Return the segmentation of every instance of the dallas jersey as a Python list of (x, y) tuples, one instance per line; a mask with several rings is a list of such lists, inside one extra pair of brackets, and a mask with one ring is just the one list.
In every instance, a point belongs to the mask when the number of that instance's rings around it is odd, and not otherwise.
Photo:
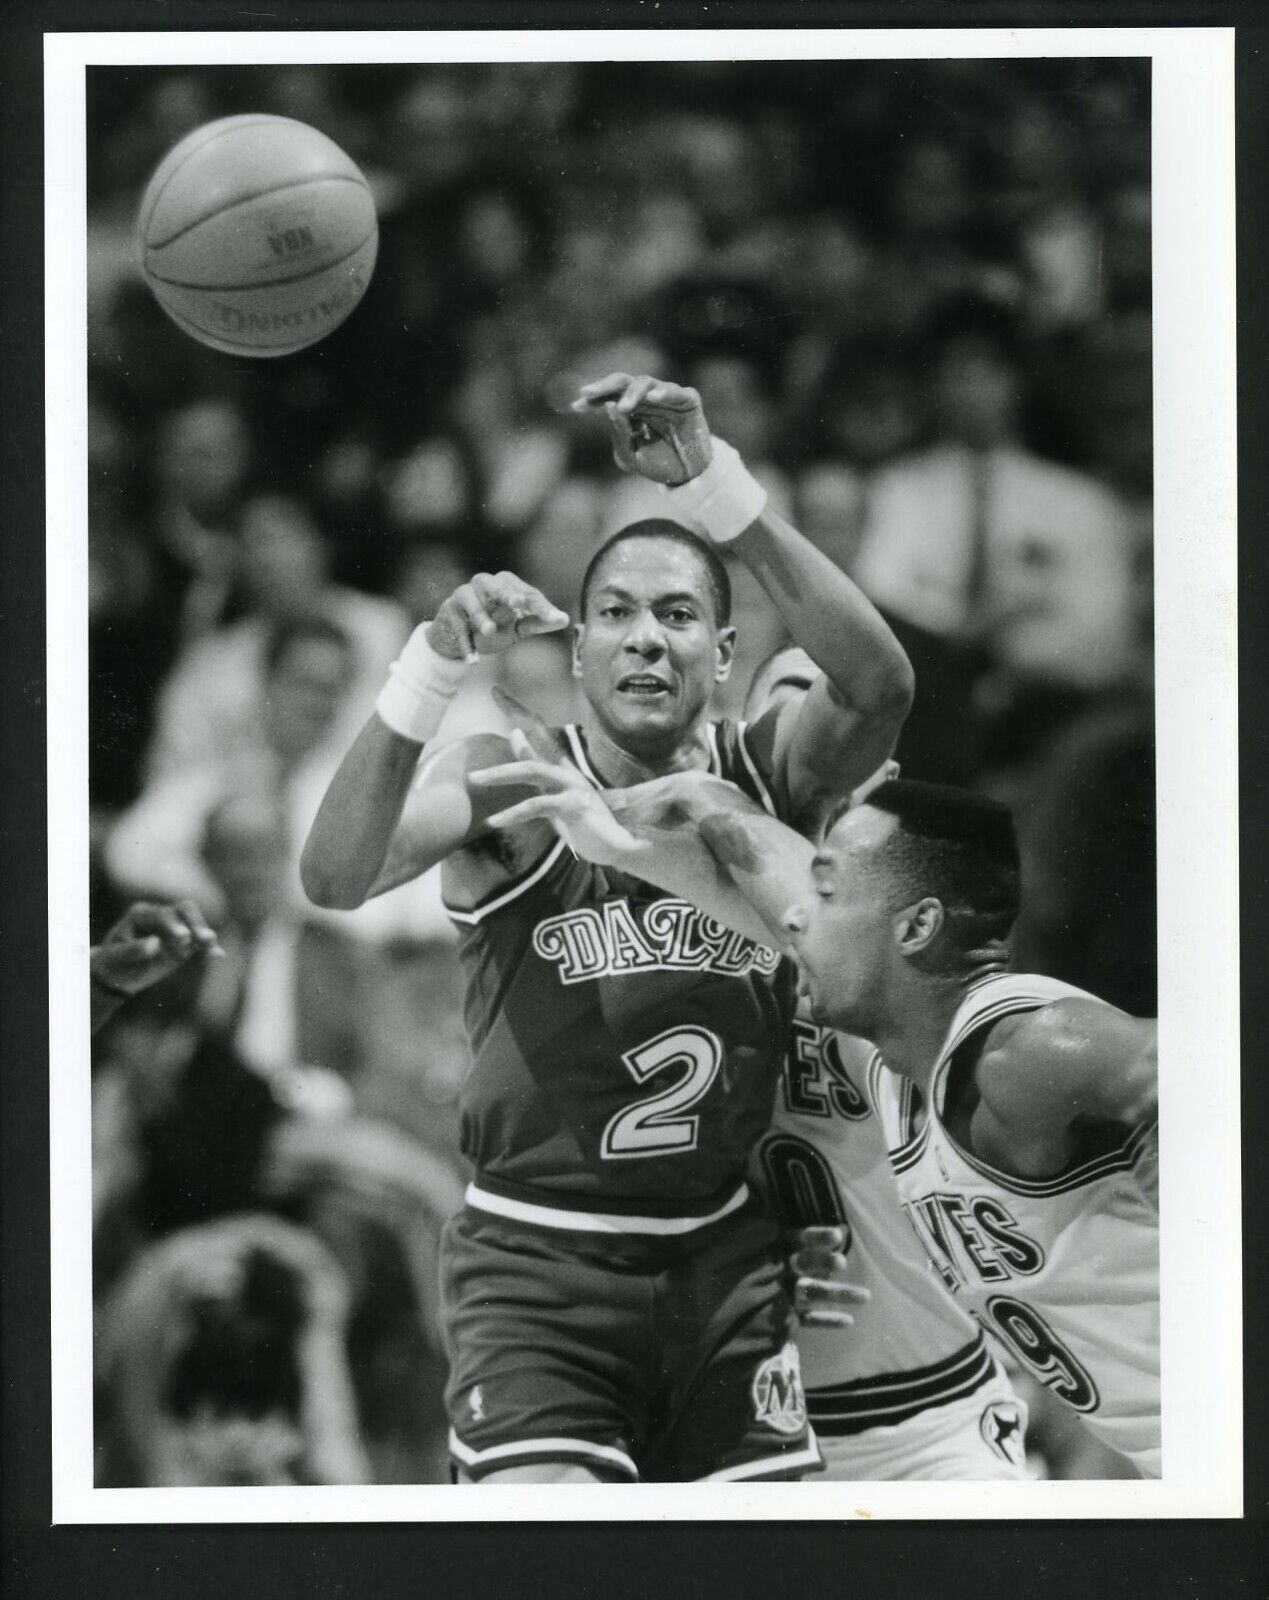
[[(829, 1459), (834, 1440), (899, 1425), (978, 1393), (983, 1400), (971, 1418), (974, 1435), (987, 1402), (983, 1387), (1004, 1382), (975, 1321), (946, 1291), (903, 1213), (882, 1128), (862, 1088), (874, 1048), (863, 1041), (816, 1025), (801, 1013), (793, 1023), (772, 1125), (755, 1154), (755, 1173), (786, 1227), (833, 1224), (844, 1228), (850, 1282), (869, 1291), (870, 1301), (852, 1309), (853, 1325), (845, 1330), (800, 1328), (797, 1337), (809, 1415)], [(1004, 1464), (1022, 1465), (1022, 1408), (1012, 1393), (991, 1390), (993, 1409), (980, 1448), (995, 1449)], [(919, 1435), (904, 1429), (905, 1452), (921, 1452)], [(885, 1475), (907, 1476), (905, 1463), (895, 1461)]]
[[(536, 864), (473, 908), (447, 907), (458, 928), (466, 983), (466, 1022), (474, 1059), (461, 1098), (462, 1148), (476, 1167), (483, 1206), (526, 1219), (546, 1206), (614, 1218), (658, 1219), (662, 1233), (726, 1214), (745, 1203), (747, 1158), (769, 1120), (793, 996), (791, 968), (774, 951), (723, 927), (687, 902), (628, 875), (582, 861), (559, 839)], [(771, 785), (740, 722), (707, 724), (710, 769), (774, 812)], [(560, 731), (562, 751), (592, 782), (601, 783), (588, 760), (583, 732), (571, 725)]]
[(875, 1052), (867, 1070), (867, 1091), (881, 1121), (905, 1210), (945, 1285), (969, 1314), (1012, 1352), (1022, 1366), (1083, 1418), (1092, 1432), (1151, 1477), (1160, 1473), (1160, 1424), (1157, 1123), (1115, 1137), (1096, 1155), (1051, 1178), (1031, 1179), (1002, 1172), (959, 1147), (942, 1120), (948, 1077), (956, 1054), (972, 1036), (1007, 1015), (1028, 1012), (1064, 998), (1094, 998), (1064, 983), (1036, 975), (1008, 974), (986, 978), (971, 989), (958, 1009), (933, 1071), (927, 1113), (918, 1115), (914, 1085), (888, 1070)]

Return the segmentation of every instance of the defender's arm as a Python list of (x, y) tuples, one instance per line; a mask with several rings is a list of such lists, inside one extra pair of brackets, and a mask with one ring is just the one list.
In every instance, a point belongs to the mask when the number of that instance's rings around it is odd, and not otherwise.
[(766, 813), (731, 783), (703, 772), (679, 773), (601, 796), (574, 768), (539, 758), (521, 731), (512, 734), (512, 747), (521, 760), (471, 775), (471, 789), (505, 794), (510, 786), (534, 789), (534, 798), (515, 803), (490, 818), (491, 826), (508, 829), (546, 820), (581, 858), (620, 869), (692, 902), (720, 922), (760, 942), (784, 949), (787, 941), (782, 916), (809, 873), (812, 845)]

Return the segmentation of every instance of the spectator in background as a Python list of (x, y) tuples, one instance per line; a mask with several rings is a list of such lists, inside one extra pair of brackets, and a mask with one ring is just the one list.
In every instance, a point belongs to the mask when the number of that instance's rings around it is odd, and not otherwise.
[(287, 1484), (354, 1484), (369, 1481), (369, 1466), (359, 1435), (351, 1377), (344, 1346), (349, 1294), (340, 1268), (314, 1237), (274, 1217), (243, 1214), (184, 1230), (145, 1251), (102, 1310), (98, 1333), (98, 1483), (107, 1488)]
[(273, 1130), (290, 1116), (341, 1120), (351, 1109), (370, 1013), (363, 961), (349, 936), (300, 920), (285, 899), (291, 846), (276, 795), (249, 792), (224, 798), (200, 821), (203, 864), (219, 900), (216, 959), (205, 948), (126, 1011), (110, 1034), (95, 1086), (95, 1133), (130, 1151), (130, 1160), (116, 1160), (117, 1192), (100, 1195), (100, 1220), (108, 1235), (99, 1268), (126, 1255), (130, 1236), (149, 1237), (257, 1203), (261, 1160)]
[(276, 796), (266, 792), (237, 795), (221, 801), (206, 819), (201, 856), (223, 906), (217, 929), (225, 958), (206, 966), (196, 1005), (201, 1021), (225, 1034), (243, 1063), (271, 1084), (280, 1103), (308, 1107), (327, 1116), (348, 1108), (360, 1070), (368, 1010), (362, 954), (356, 941), (332, 926), (300, 918), (287, 898), (288, 868), (293, 850), (286, 813)]
[[(298, 919), (286, 903), (287, 822), (273, 795), (245, 794), (226, 799), (207, 819), (202, 858), (220, 893), (219, 960), (196, 962), (166, 994), (156, 991), (148, 1027), (122, 1030), (97, 1075), (95, 1115), (99, 1286), (117, 1277), (139, 1242), (178, 1227), (213, 1253), (239, 1219), (217, 1234), (202, 1227), (209, 1218), (266, 1205), (284, 1210), (329, 1246), (342, 1271), (342, 1299), (353, 1301), (344, 1338), (356, 1355), (355, 1393), (381, 1482), (433, 1476), (443, 1460), (442, 1359), (435, 1313), (435, 1255), (438, 1230), (458, 1204), (463, 1184), (449, 1151), (431, 1152), (399, 1128), (355, 1114), (377, 1007), (371, 964), (355, 940), (324, 924)], [(140, 1409), (154, 1428), (141, 1472), (189, 1473), (196, 1458), (230, 1477), (178, 1481), (361, 1481), (363, 1477), (295, 1477), (300, 1442), (295, 1399), (275, 1417), (264, 1393), (290, 1360), (291, 1324), (255, 1328), (255, 1379), (239, 1359), (239, 1328), (261, 1324), (267, 1307), (201, 1308), (189, 1351), (175, 1361), (169, 1391), (136, 1397), (145, 1380), (136, 1368), (113, 1368), (126, 1436), (135, 1456)], [(134, 1272), (164, 1273), (144, 1254), (119, 1296), (133, 1306), (127, 1337), (138, 1340), (134, 1314), (138, 1297), (153, 1306), (155, 1291), (138, 1291)], [(385, 1112), (380, 1087), (366, 1095), (372, 1114)], [(233, 1474), (271, 1470), (283, 1476), (252, 1478)], [(415, 1049), (427, 1056), (427, 1037), (415, 1037)], [(433, 993), (430, 1002), (446, 1011), (446, 996)]]
[[(219, 914), (222, 897), (202, 857), (205, 821), (225, 798), (248, 791), (275, 794), (295, 820), (295, 838), (305, 836), (299, 819), (329, 776), (331, 761), (322, 757), (354, 676), (353, 646), (347, 634), (329, 619), (300, 617), (275, 625), (261, 654), (250, 733), (203, 763), (178, 767), (155, 780), (117, 821), (106, 839), (105, 862), (117, 885), (130, 891), (197, 900), (213, 918)], [(296, 905), (304, 902), (296, 875), (292, 893)]]
[(826, 350), (818, 381), (795, 411), (795, 426), (803, 457), (839, 457), (862, 473), (865, 486), (873, 473), (918, 445), (923, 425), (921, 397), (911, 343), (895, 336), (875, 334), (843, 339)]
[(1153, 714), (1148, 690), (1142, 684), (1073, 719), (1032, 773), (1016, 808), (1026, 893), (1014, 937), (1015, 958), (1022, 969), (1040, 971), (1096, 993), (1134, 1016), (1155, 1016), (1158, 1010), (1157, 967), (1156, 799)]
[(962, 298), (945, 306), (927, 332), (935, 439), (930, 447), (887, 468), (874, 483), (857, 569), (858, 580), (875, 602), (933, 634), (980, 650), (998, 671), (1008, 696), (1019, 692), (1079, 699), (1122, 682), (1135, 669), (1138, 647), (1133, 618), (1132, 551), (1121, 510), (1113, 495), (1092, 479), (1031, 454), (1019, 435), (1022, 368), (1013, 318), (988, 302)]
[(998, 138), (999, 160), (988, 209), (1002, 232), (1016, 240), (1016, 254), (1025, 282), (1027, 314), (1034, 327), (1047, 330), (1087, 324), (1101, 311), (1105, 277), (1099, 223), (1081, 188), (1077, 166), (1078, 142), (1054, 106), (1034, 96), (1017, 100)]
[(970, 154), (963, 141), (940, 131), (917, 128), (912, 137), (897, 139), (887, 152), (875, 191), (879, 202), (880, 252), (876, 272), (866, 287), (873, 325), (908, 332), (918, 329), (938, 304), (950, 296), (998, 286), (1008, 291), (1017, 283), (1009, 264), (1007, 242), (985, 227), (976, 207), (978, 197), (970, 167)]
[(410, 618), (393, 602), (329, 581), (329, 553), (313, 517), (301, 500), (278, 495), (260, 495), (245, 503), (238, 518), (238, 590), (246, 613), (241, 619), (204, 635), (184, 650), (160, 696), (155, 734), (147, 758), (148, 780), (156, 783), (190, 770), (233, 759), (244, 746), (259, 747), (269, 706), (260, 693), (262, 669), (276, 630), (299, 618), (327, 617), (349, 638), (352, 652), (352, 675), (328, 734), (334, 747), (341, 750), (367, 713), (389, 667), (409, 631)]
[(159, 594), (153, 609), (155, 626), (166, 631), (171, 655), (222, 622), (237, 576), (239, 543), (233, 527), (250, 468), (250, 441), (245, 417), (237, 406), (228, 400), (206, 399), (195, 401), (167, 414), (159, 425), (153, 456), (154, 502), (150, 529), (158, 570)]
[[(972, 695), (979, 665), (969, 649), (890, 612), (882, 611), (913, 665), (916, 695), (895, 751), (907, 778), (967, 785), (976, 773), (978, 734)], [(797, 480), (797, 525), (848, 574), (855, 575), (866, 510), (866, 477), (853, 468), (833, 460), (820, 460), (805, 466)]]
[(446, 1367), (439, 1323), (438, 1245), (441, 1228), (460, 1206), (466, 1177), (450, 1148), (430, 1148), (383, 1121), (360, 1117), (340, 1124), (293, 1120), (279, 1128), (271, 1146), (263, 1183), (273, 1203), (319, 1238), (343, 1270), (351, 1299), (347, 1343), (362, 1432), (377, 1482), (442, 1481), (447, 1473), (447, 1421), (441, 1399)]
[(91, 1031), (95, 1034), (124, 1002), (152, 987), (201, 951), (222, 953), (215, 934), (196, 905), (187, 901), (170, 906), (135, 901), (90, 951)]

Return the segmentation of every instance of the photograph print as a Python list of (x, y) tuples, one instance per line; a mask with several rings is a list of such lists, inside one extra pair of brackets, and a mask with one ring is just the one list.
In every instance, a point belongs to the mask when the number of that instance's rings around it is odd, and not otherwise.
[(405, 34), (376, 60), (251, 59), (273, 35), (207, 60), (88, 57), (82, 70), (87, 280), (86, 431), (87, 745), (51, 757), (83, 764), (91, 1083), (83, 1107), (84, 1282), (66, 1338), (92, 1342), (82, 1491), (188, 1491), (431, 1486), (428, 1516), (478, 1518), (516, 1486), (602, 1486), (783, 1484), (757, 1515), (850, 1515), (887, 1483), (921, 1514), (1139, 1514), (1174, 1470), (1159, 1267), (1176, 1207), (1160, 1206), (1160, 873), (1163, 535), (1155, 539), (1159, 94), (1149, 52), (951, 52), (800, 59), (787, 40), (766, 59), (435, 59)]

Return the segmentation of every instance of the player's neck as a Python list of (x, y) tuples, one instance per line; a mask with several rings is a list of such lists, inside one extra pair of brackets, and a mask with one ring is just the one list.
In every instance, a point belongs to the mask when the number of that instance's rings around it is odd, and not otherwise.
[(911, 1080), (923, 1093), (927, 1090), (935, 1063), (963, 995), (963, 988), (957, 977), (937, 978), (923, 977), (897, 984), (885, 1008), (885, 1014), (875, 1028), (874, 1042), (889, 1069)]
[(912, 1080), (923, 1094), (928, 1092), (930, 1081), (956, 1014), (972, 984), (1008, 969), (1008, 957), (1004, 947), (993, 945), (971, 952), (955, 970), (942, 975), (905, 970), (898, 974), (887, 999), (882, 1020), (877, 1024), (874, 1041), (888, 1068)]
[(583, 722), (587, 755), (594, 770), (605, 783), (613, 787), (627, 787), (646, 780), (694, 768), (707, 768), (710, 764), (710, 751), (704, 724), (698, 725), (676, 744), (661, 750), (635, 752), (617, 743), (591, 716)]

